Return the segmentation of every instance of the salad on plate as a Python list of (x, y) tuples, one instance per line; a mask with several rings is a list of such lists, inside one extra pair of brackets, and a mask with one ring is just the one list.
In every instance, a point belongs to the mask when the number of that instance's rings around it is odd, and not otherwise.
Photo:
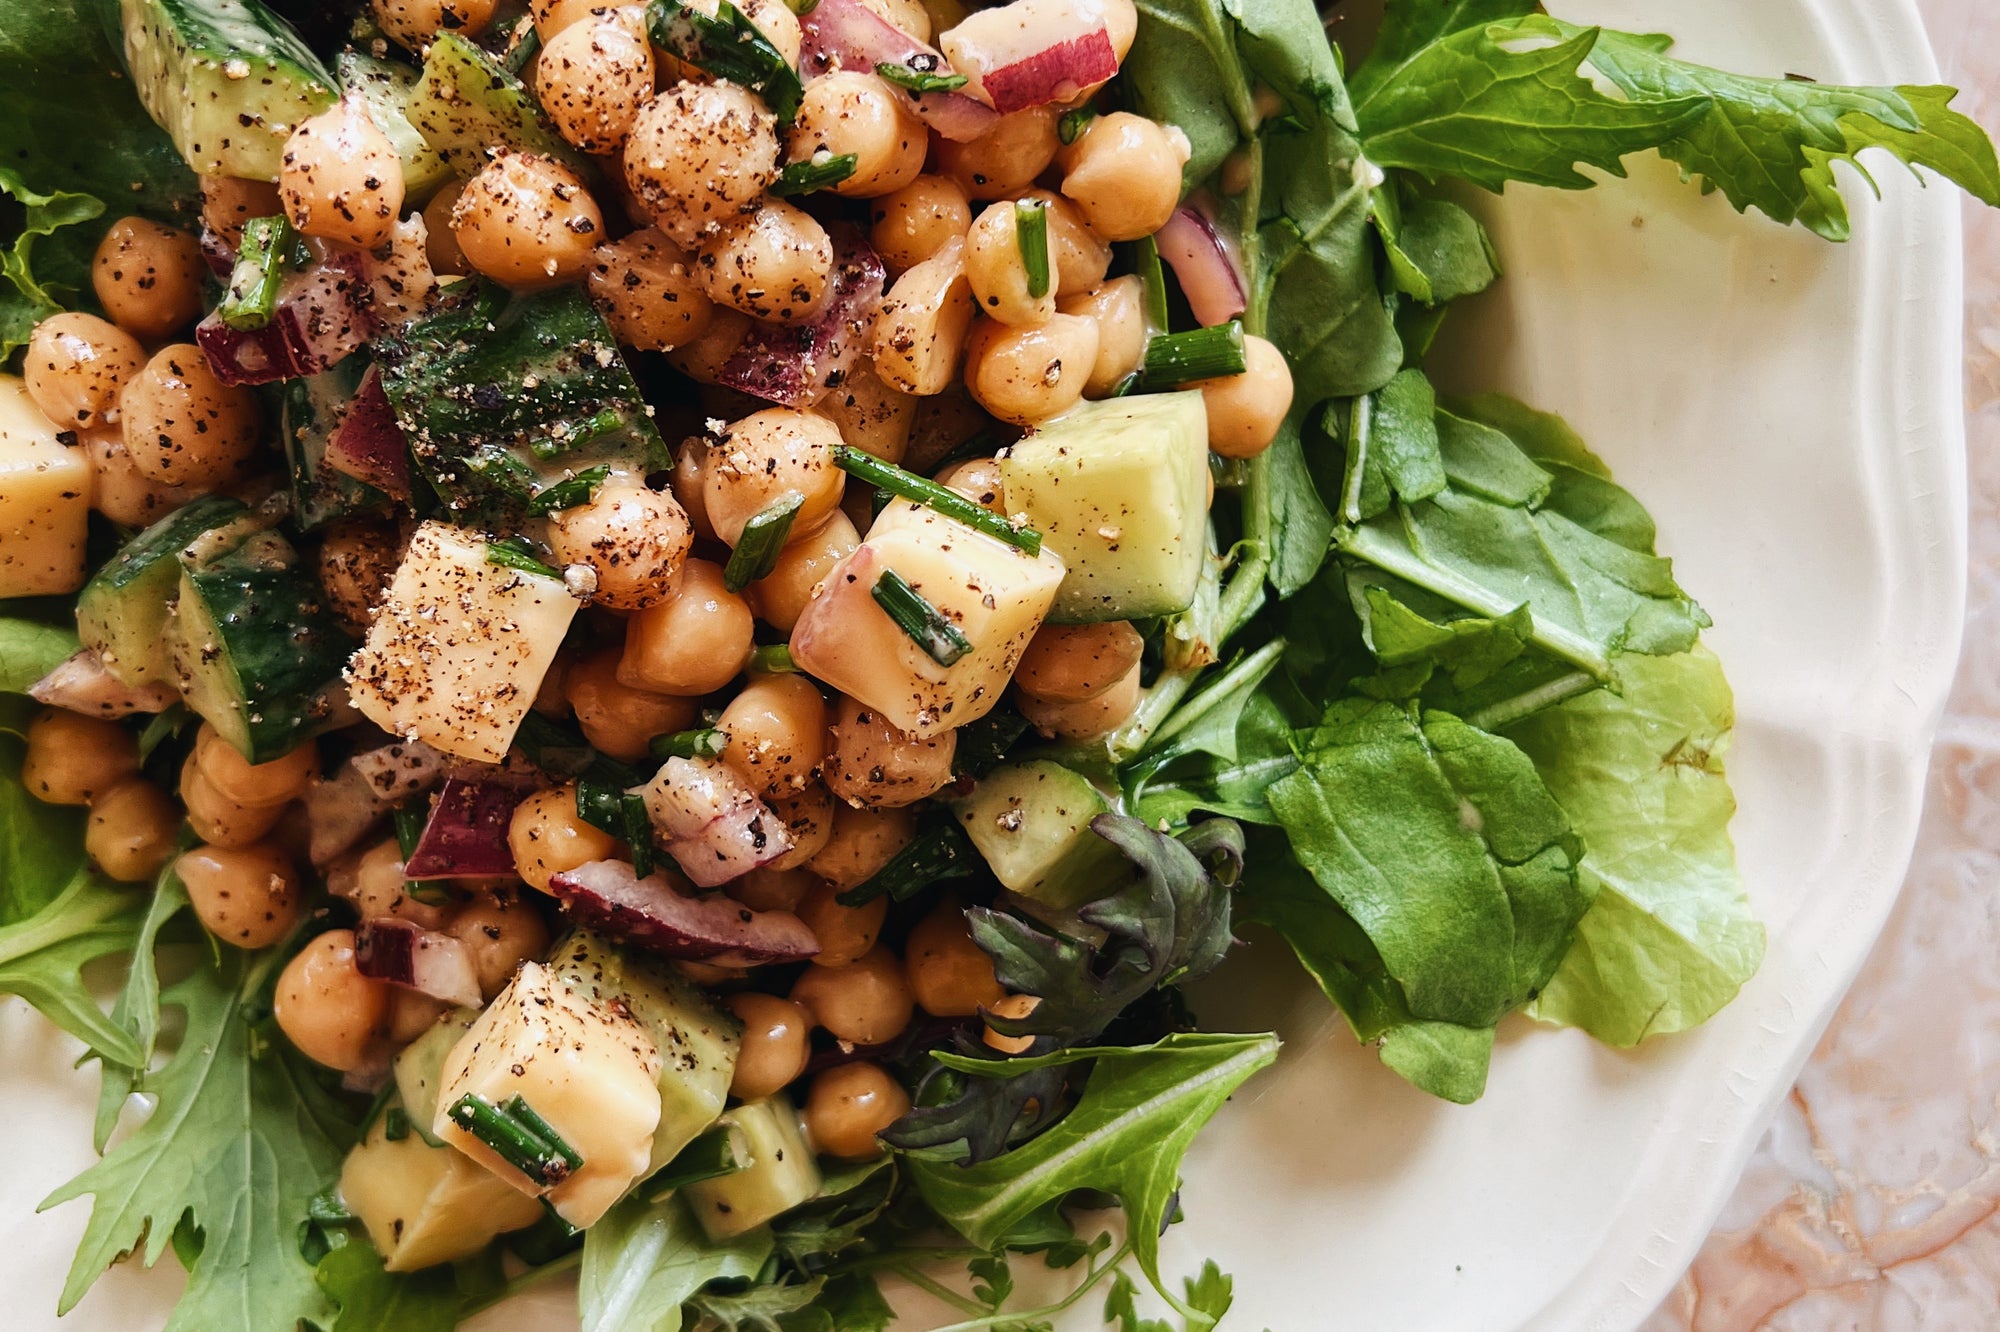
[[(585, 1329), (882, 1329), (896, 1319), (884, 1283), (919, 1287), (954, 1310), (949, 1330), (1041, 1328), (1086, 1299), (1124, 1332), (1215, 1325), (1232, 1303), (1229, 1273), (1162, 1271), (1159, 1236), (1189, 1211), (1178, 1169), (1195, 1134), (1280, 1051), (1275, 1035), (1207, 1030), (1185, 993), (1254, 925), (1280, 940), (1388, 1069), (1444, 1100), (1479, 1099), (1501, 1020), (1518, 1011), (1622, 1047), (1696, 1026), (1731, 1001), (1763, 954), (1729, 838), (1731, 691), (1645, 510), (1548, 404), (1453, 393), (1425, 369), (1453, 306), (1501, 278), (1477, 190), (1592, 187), (1652, 150), (1739, 210), (1846, 239), (1848, 188), (1894, 157), (2000, 204), (1994, 147), (1940, 87), (1856, 88), (1686, 64), (1665, 37), (1574, 25), (1526, 0), (1390, 0), (1380, 24), (1297, 0), (355, 0), (86, 0), (0, 6), (0, 751), (0, 984), (72, 1035), (102, 1079), (93, 1164), (43, 1205), (90, 1201), (63, 1313), (114, 1263), (175, 1257), (188, 1274), (170, 1329), (444, 1329), (571, 1270)], [(1015, 1291), (1024, 1262), (1060, 1273), (1053, 1305)]]

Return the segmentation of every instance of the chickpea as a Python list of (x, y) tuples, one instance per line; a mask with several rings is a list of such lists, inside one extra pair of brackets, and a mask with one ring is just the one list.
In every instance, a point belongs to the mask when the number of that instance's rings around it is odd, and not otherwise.
[(1140, 668), (1136, 663), (1107, 690), (1082, 702), (1051, 702), (1023, 692), (1017, 696), (1017, 703), (1022, 713), (1043, 735), (1077, 741), (1094, 740), (1113, 731), (1130, 717), (1141, 699)]
[(1041, 201), (1048, 209), (1047, 224), (1056, 260), (1055, 272), (1058, 295), (1067, 296), (1092, 290), (1104, 282), (1112, 257), (1111, 245), (1092, 231), (1082, 211), (1072, 200), (1046, 189), (1036, 189), (1023, 194), (1022, 201)]
[(911, 424), (916, 413), (917, 399), (884, 383), (875, 373), (872, 364), (864, 360), (858, 362), (816, 409), (836, 426), (844, 443), (889, 462), (900, 463), (907, 450)]
[(745, 596), (759, 618), (782, 632), (790, 633), (810, 600), (815, 587), (841, 562), (859, 546), (860, 536), (847, 514), (837, 511), (811, 533), (787, 544), (771, 572), (745, 589)]
[[(989, 318), (1010, 325), (1041, 325), (1055, 315), (1058, 265), (1055, 239), (1048, 225), (1047, 205), (1007, 201), (990, 205), (975, 220), (966, 238), (965, 260), (966, 274), (980, 312)], [(1021, 211), (1038, 207), (1043, 210), (1042, 283), (1039, 295), (1033, 294), (1020, 231)]]
[(435, 1025), (453, 1006), (448, 1003), (410, 989), (392, 988), (389, 995), (389, 1014), (386, 1025), (386, 1033), (389, 1044), (398, 1048), (408, 1045)]
[(127, 728), (108, 721), (51, 708), (42, 710), (27, 726), (20, 780), (29, 793), (46, 804), (84, 806), (137, 774), (140, 766), (136, 736)]
[(533, 23), (539, 36), (546, 42), (552, 41), (556, 36), (574, 25), (590, 20), (603, 10), (615, 5), (631, 4), (635, 0), (530, 0), (529, 7)]
[(793, 494), (802, 500), (790, 533), (804, 538), (837, 508), (846, 476), (834, 463), (834, 450), (843, 440), (835, 424), (814, 412), (772, 407), (736, 421), (707, 454), (704, 484), (704, 508), (718, 539), (734, 547), (751, 517)]
[(1080, 625), (1045, 624), (1032, 638), (1017, 667), (1014, 681), (1020, 692), (1045, 702), (1078, 703), (1097, 698), (1121, 683), (1140, 663), (1144, 640), (1129, 622), (1114, 621)]
[(809, 967), (794, 984), (789, 997), (811, 1014), (815, 1022), (840, 1040), (856, 1046), (880, 1045), (901, 1033), (908, 1024), (915, 1006), (898, 958), (886, 947), (878, 944), (857, 959), (844, 965), (816, 965)]
[(682, 568), (694, 538), (688, 517), (672, 494), (613, 479), (600, 487), (590, 502), (556, 512), (550, 519), (549, 541), (559, 563), (588, 565), (597, 576), (593, 602), (621, 610), (638, 610), (670, 600), (679, 590)]
[(753, 209), (780, 172), (776, 119), (754, 94), (733, 84), (683, 81), (661, 92), (640, 111), (623, 148), (623, 171), (630, 190), (659, 220), (660, 229), (681, 245), (692, 245), (713, 228)]
[(583, 821), (577, 812), (574, 783), (532, 794), (517, 807), (510, 822), (508, 838), (518, 876), (532, 887), (547, 893), (552, 876), (612, 856), (618, 843), (611, 835)]
[(205, 230), (233, 248), (240, 245), (244, 224), (253, 219), (280, 215), (285, 210), (276, 185), (268, 181), (255, 181), (219, 175), (203, 175), (200, 180), (202, 199), (201, 217)]
[(43, 320), (33, 329), (22, 366), (24, 385), (31, 399), (51, 422), (65, 429), (86, 430), (118, 420), (122, 386), (139, 372), (147, 359), (137, 338), (106, 321), (84, 313), (60, 313)]
[(822, 967), (844, 967), (859, 960), (875, 946), (886, 918), (889, 902), (888, 897), (878, 897), (858, 907), (842, 905), (837, 899), (840, 890), (821, 880), (808, 892), (795, 909), (796, 913), (812, 931), (821, 949), (811, 958), (814, 965)]
[(648, 228), (596, 247), (587, 279), (588, 291), (622, 343), (641, 350), (669, 351), (690, 343), (708, 329), (714, 307), (697, 282), (688, 256), (658, 231)]
[(1180, 201), (1183, 168), (1189, 156), (1185, 138), (1177, 138), (1156, 122), (1124, 111), (1094, 117), (1072, 144), (1062, 150), (1063, 193), (1079, 205), (1093, 230), (1107, 241), (1132, 241), (1155, 233), (1168, 221)]
[[(749, 0), (739, 8), (793, 69), (799, 65), (803, 47), (803, 29), (798, 17), (784, 0)], [(714, 7), (703, 0), (696, 0), (697, 7), (706, 9)]]
[[(705, 495), (708, 449), (707, 441), (698, 435), (684, 439), (676, 454), (669, 480), (671, 490), (687, 515), (695, 537), (705, 541), (713, 541), (717, 539), (706, 512)], [(747, 327), (747, 318), (732, 311), (718, 312), (717, 322), (724, 320), (739, 321)]]
[(955, 898), (947, 896), (914, 927), (905, 945), (905, 965), (908, 984), (920, 1008), (937, 1017), (968, 1017), (999, 1005), (1006, 995), (995, 974), (994, 962), (976, 943), (963, 908)]
[(204, 307), (202, 281), (206, 271), (198, 240), (190, 234), (137, 217), (128, 217), (113, 224), (96, 250), (93, 263), (93, 289), (100, 305), (115, 324), (145, 342), (162, 340), (201, 316)]
[(669, 695), (623, 683), (621, 666), (624, 650), (612, 645), (576, 663), (566, 672), (565, 689), (579, 725), (591, 744), (609, 756), (631, 762), (646, 756), (648, 742), (653, 736), (691, 728), (699, 712), (694, 698)]
[(1270, 342), (1255, 335), (1245, 335), (1246, 370), (1241, 374), (1189, 383), (1188, 387), (1200, 389), (1206, 409), (1210, 449), (1225, 458), (1250, 458), (1261, 454), (1274, 440), (1292, 403), (1294, 388), (1291, 373), (1283, 354)]
[(915, 813), (906, 807), (882, 809), (861, 809), (837, 801), (833, 808), (831, 833), (824, 848), (807, 863), (807, 868), (844, 892), (870, 879), (915, 838)]
[(164, 484), (213, 488), (242, 475), (256, 454), (261, 442), (261, 413), (256, 395), (250, 389), (221, 384), (198, 347), (186, 343), (169, 345), (156, 354), (125, 387), (121, 400), (124, 444), (136, 469), (147, 478)]
[(637, 613), (628, 620), (623, 652), (616, 678), (627, 687), (688, 698), (715, 692), (742, 672), (753, 652), (753, 615), (742, 597), (725, 589), (721, 567), (705, 560), (691, 559), (686, 562), (681, 589), (673, 598)]
[(760, 796), (800, 791), (816, 780), (826, 741), (826, 710), (816, 685), (800, 674), (776, 674), (755, 679), (730, 701), (717, 724), (728, 739), (722, 757)]
[(470, 276), (473, 271), (451, 228), (451, 217), (465, 186), (462, 181), (451, 181), (440, 187), (425, 205), (421, 215), (426, 229), (426, 256), (434, 275)]
[(231, 850), (246, 848), (264, 839), (277, 825), (285, 809), (284, 804), (244, 805), (221, 796), (200, 772), (194, 755), (190, 754), (181, 771), (179, 793), (191, 829), (204, 843)]
[(330, 890), (351, 902), (362, 921), (390, 918), (407, 921), (425, 929), (442, 929), (452, 915), (446, 904), (422, 902), (410, 895), (399, 841), (393, 838), (377, 842), (350, 865), (345, 863), (327, 876)]
[(993, 457), (970, 458), (941, 471), (936, 480), (942, 485), (996, 513), (1005, 515), (1004, 479), (999, 460)]
[(820, 881), (806, 870), (779, 870), (766, 866), (749, 872), (725, 885), (724, 892), (753, 911), (780, 911), (793, 912)]
[(930, 43), (933, 30), (932, 17), (919, 0), (862, 0), (863, 6), (905, 34), (921, 42)]
[(875, 199), (872, 209), (871, 243), (892, 273), (904, 271), (931, 257), (952, 239), (965, 236), (971, 227), (971, 213), (965, 189), (950, 177), (921, 174), (904, 187)]
[(869, 72), (836, 70), (806, 82), (798, 113), (789, 131), (787, 145), (791, 162), (806, 162), (818, 156), (855, 155), (855, 171), (830, 188), (833, 194), (854, 198), (873, 198), (902, 189), (920, 176), (929, 147), (926, 126), (884, 80)]
[(849, 1160), (864, 1160), (882, 1153), (883, 1148), (876, 1135), (907, 1114), (911, 1104), (908, 1092), (878, 1065), (869, 1061), (855, 1061), (825, 1070), (813, 1080), (804, 1112), (808, 1133), (817, 1150), (827, 1155)]
[(831, 836), (837, 803), (822, 783), (816, 782), (796, 794), (769, 797), (767, 802), (792, 837), (792, 849), (769, 865), (769, 869), (775, 871), (792, 871), (808, 864), (827, 846)]
[(590, 265), (593, 249), (604, 229), (602, 212), (579, 178), (563, 164), (534, 154), (509, 152), (488, 163), (464, 188), (452, 211), (451, 227), (468, 264), (476, 271), (509, 287), (531, 290), (564, 284), (578, 279)]
[(726, 364), (735, 354), (751, 326), (749, 317), (733, 309), (711, 306), (712, 312), (707, 326), (703, 332), (668, 354), (668, 360), (686, 376), (700, 384), (713, 384)]
[(1104, 397), (1141, 366), (1149, 336), (1144, 281), (1134, 274), (1114, 279), (1093, 290), (1063, 297), (1058, 303), (1060, 313), (1093, 320), (1098, 328), (1098, 353), (1084, 388), (1086, 397)]
[(642, 105), (652, 97), (655, 75), (652, 48), (645, 32), (643, 8), (612, 8), (546, 38), (536, 62), (536, 88), (539, 101), (564, 139), (585, 152), (599, 154), (614, 152), (626, 139)]
[(1058, 313), (1040, 327), (1013, 327), (986, 320), (974, 329), (968, 345), (966, 379), (975, 400), (996, 418), (1020, 425), (1034, 425), (1063, 414), (1078, 403), (1097, 360), (1099, 330), (1094, 320)]
[(921, 397), (940, 393), (955, 385), (977, 305), (965, 276), (965, 241), (955, 237), (929, 258), (908, 270), (896, 280), (878, 307), (871, 326), (870, 351), (876, 373), (887, 385)]
[(746, 980), (747, 969), (721, 966), (687, 959), (680, 959), (673, 962), (673, 967), (692, 982), (712, 991), (740, 984)]
[(194, 750), (197, 768), (213, 789), (224, 798), (245, 805), (282, 805), (302, 796), (319, 769), (317, 746), (309, 739), (280, 758), (257, 764), (249, 763), (237, 749), (205, 722), (200, 728)]
[[(984, 1030), (982, 1040), (990, 1048), (1010, 1056), (1026, 1054), (1033, 1046), (1036, 1038), (1032, 1036), (1012, 1036), (1004, 1034), (987, 1025)], [(1039, 1007), (1040, 1001), (1038, 997), (1022, 994), (1008, 996), (989, 1008), (990, 1012), (1003, 1019), (1018, 1020), (1028, 1017)]]
[(973, 200), (995, 200), (1020, 196), (1055, 161), (1060, 145), (1057, 129), (1059, 113), (1053, 105), (1041, 105), (1002, 116), (991, 131), (976, 140), (965, 142), (939, 139), (933, 153), (933, 169), (956, 180)]
[(394, 143), (375, 125), (360, 93), (349, 93), (331, 108), (300, 123), (285, 143), (278, 187), (288, 217), (301, 234), (361, 248), (374, 248), (388, 241), (400, 215), (406, 189)]
[(778, 1092), (800, 1076), (808, 1063), (811, 1020), (799, 1004), (774, 996), (751, 991), (729, 995), (724, 1002), (743, 1025), (742, 1041), (729, 1092), (740, 1100), (752, 1100)]
[(151, 882), (172, 856), (181, 817), (178, 806), (162, 789), (142, 778), (131, 778), (113, 787), (92, 801), (83, 843), (89, 859), (108, 877), (123, 884)]
[(842, 696), (830, 726), (825, 768), (825, 783), (834, 794), (853, 806), (873, 808), (909, 806), (951, 784), (957, 732), (951, 729), (929, 739), (913, 739), (850, 697)]
[(202, 493), (192, 487), (164, 485), (140, 473), (125, 446), (121, 428), (109, 427), (84, 433), (81, 439), (92, 468), (91, 507), (113, 522), (140, 530)]
[(769, 200), (753, 212), (727, 221), (701, 242), (694, 254), (696, 279), (712, 300), (764, 321), (791, 321), (814, 314), (826, 292), (833, 261), (832, 243), (826, 231), (810, 214), (782, 200)]
[(400, 562), (404, 545), (392, 529), (364, 519), (344, 519), (328, 525), (317, 553), (317, 570), (329, 609), (351, 633), (364, 634)]
[(523, 962), (545, 955), (550, 943), (549, 931), (540, 913), (530, 904), (511, 896), (499, 897), (481, 894), (455, 915), (445, 929), (462, 943), (472, 962), (484, 998), (490, 1000), (505, 986)]
[(300, 1052), (315, 1062), (338, 1071), (350, 1071), (360, 1065), (389, 1017), (390, 995), (387, 984), (361, 975), (355, 965), (355, 936), (351, 930), (339, 929), (319, 934), (284, 967), (273, 995), (273, 1011), (279, 1028)]
[(219, 940), (247, 950), (262, 949), (280, 941), (295, 927), (304, 909), (298, 873), (284, 852), (267, 842), (240, 848), (201, 846), (180, 855), (174, 869), (186, 889), (191, 904), (206, 930)]
[(1139, 15), (1134, 0), (1095, 0), (1098, 11), (1103, 18), (1117, 60), (1122, 64), (1135, 41)]
[(387, 36), (410, 51), (420, 54), (438, 34), (449, 31), (469, 38), (477, 36), (491, 23), (497, 8), (497, 0), (370, 0), (376, 22)]

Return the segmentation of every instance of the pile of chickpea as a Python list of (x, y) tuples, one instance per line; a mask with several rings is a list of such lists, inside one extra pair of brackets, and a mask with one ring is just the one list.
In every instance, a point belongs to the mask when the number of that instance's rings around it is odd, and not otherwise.
[[(971, 143), (933, 136), (898, 92), (871, 71), (838, 69), (807, 76), (798, 116), (784, 127), (749, 90), (712, 80), (649, 43), (642, 5), (611, 0), (534, 0), (533, 22), (543, 44), (527, 79), (563, 139), (602, 164), (597, 186), (554, 158), (508, 151), (423, 205), (430, 265), (440, 274), (480, 275), (521, 291), (581, 282), (626, 346), (663, 354), (695, 382), (708, 385), (755, 321), (779, 324), (816, 317), (835, 262), (830, 231), (805, 207), (767, 193), (786, 164), (853, 153), (857, 168), (830, 193), (868, 203), (867, 235), (891, 274), (862, 359), (815, 409), (764, 408), (680, 449), (667, 487), (616, 475), (586, 504), (554, 514), (544, 536), (557, 561), (594, 571), (594, 648), (557, 658), (535, 707), (574, 719), (592, 746), (625, 761), (719, 707), (724, 759), (791, 830), (792, 852), (726, 887), (746, 908), (797, 912), (821, 950), (781, 997), (748, 972), (682, 963), (745, 1023), (733, 1094), (754, 1099), (800, 1080), (818, 1028), (848, 1049), (893, 1041), (920, 1010), (937, 1018), (1024, 1017), (1035, 1000), (1003, 991), (954, 898), (941, 899), (909, 932), (901, 959), (881, 939), (888, 902), (843, 907), (836, 895), (867, 880), (916, 835), (913, 806), (951, 783), (955, 734), (918, 741), (796, 674), (757, 675), (728, 695), (751, 661), (757, 621), (788, 634), (826, 573), (856, 548), (870, 519), (866, 490), (849, 496), (832, 451), (841, 443), (902, 463), (922, 398), (960, 390), (998, 421), (1028, 428), (1111, 391), (1141, 363), (1149, 330), (1141, 279), (1108, 276), (1113, 243), (1152, 235), (1178, 206), (1188, 142), (1178, 131), (1122, 111), (1094, 116), (1064, 144), (1055, 105), (1014, 112)], [(204, 492), (240, 489), (278, 464), (255, 393), (222, 384), (185, 334), (204, 306), (201, 244), (188, 233), (132, 217), (114, 224), (95, 257), (94, 290), (108, 317), (59, 314), (33, 331), (24, 377), (37, 406), (85, 444), (95, 470), (93, 507), (118, 524), (139, 528)], [(311, 907), (301, 797), (321, 768), (314, 743), (255, 766), (204, 726), (180, 775), (179, 801), (143, 775), (133, 731), (116, 723), (50, 710), (28, 728), (25, 782), (41, 800), (89, 807), (87, 853), (111, 879), (145, 883), (172, 859), (183, 811), (200, 844), (176, 862), (196, 913), (218, 940), (255, 949), (287, 938)], [(382, 248), (407, 210), (395, 147), (351, 97), (294, 131), (278, 183), (205, 179), (203, 225), (231, 245), (248, 219), (280, 212), (320, 243)], [(360, 975), (352, 929), (320, 932), (284, 970), (275, 996), (278, 1025), (305, 1055), (335, 1070), (361, 1070), (422, 1032), (446, 1005)], [(392, 916), (453, 935), (470, 951), (486, 999), (550, 942), (542, 906), (500, 883), (436, 904), (411, 897), (393, 838), (336, 862), (327, 880), (364, 921)], [(1020, 710), (1045, 734), (1079, 739), (1108, 734), (1137, 706), (1141, 640), (1130, 623), (1045, 627), (1030, 644), (1014, 682)], [(812, 1078), (804, 1115), (821, 1151), (861, 1158), (910, 1100), (879, 1064), (854, 1058)], [(1275, 347), (1251, 336), (1246, 374), (1201, 383), (1213, 451), (1248, 458), (1269, 445), (1292, 400), (1290, 374)], [(508, 832), (519, 880), (546, 894), (552, 874), (622, 853), (614, 838), (578, 818), (573, 787), (553, 787), (522, 802)], [(397, 528), (361, 519), (329, 528), (316, 552), (330, 607), (359, 633), (399, 559)], [(383, 32), (415, 53), (444, 29), (475, 36), (493, 20), (497, 0), (373, 0)], [(790, 494), (803, 502), (774, 569), (738, 593), (725, 587), (720, 560), (754, 514)], [(1035, 295), (1018, 230), (1018, 202), (1045, 208), (1049, 287)], [(980, 457), (945, 470), (940, 481), (992, 508), (1003, 508), (998, 464)], [(781, 0), (751, 0), (745, 14), (796, 65), (801, 24)], [(916, 0), (868, 0), (879, 17), (929, 41), (935, 16)], [(1130, 0), (1111, 0), (1111, 36), (1122, 60), (1137, 22)], [(1028, 1044), (987, 1028), (987, 1043), (1010, 1053)]]

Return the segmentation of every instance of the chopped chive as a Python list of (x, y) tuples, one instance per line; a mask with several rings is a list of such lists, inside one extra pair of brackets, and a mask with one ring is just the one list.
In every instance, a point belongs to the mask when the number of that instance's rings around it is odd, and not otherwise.
[(1048, 205), (1044, 200), (1022, 200), (1015, 203), (1015, 217), (1017, 242), (1027, 277), (1027, 289), (1030, 297), (1039, 300), (1049, 293), (1051, 285), (1047, 215)]
[(307, 1220), (323, 1225), (339, 1225), (355, 1220), (354, 1215), (341, 1199), (336, 1186), (330, 1186), (309, 1200), (307, 1208)]
[(529, 511), (536, 514), (546, 514), (591, 503), (610, 474), (609, 466), (600, 464), (580, 471), (565, 479), (537, 490), (529, 502)]
[(735, 592), (769, 575), (776, 564), (803, 503), (803, 496), (795, 491), (763, 508), (747, 521), (725, 567), (724, 582), (728, 591)]
[(648, 28), (653, 42), (673, 55), (715, 77), (740, 84), (759, 94), (779, 120), (788, 122), (797, 114), (803, 86), (793, 65), (730, 0), (719, 0), (714, 17), (678, 0), (652, 0), (648, 7)]
[(398, 807), (394, 812), (395, 829), (402, 858), (407, 861), (414, 853), (429, 819), (429, 810), (422, 801)]
[(1246, 369), (1244, 332), (1240, 320), (1232, 320), (1225, 324), (1181, 333), (1156, 335), (1147, 343), (1141, 391), (1151, 392), (1174, 388), (1190, 382), (1240, 374)]
[(524, 501), (533, 500), (539, 480), (537, 473), (510, 450), (489, 443), (481, 445), (467, 454), (462, 463), (465, 469), (484, 482)]
[(871, 489), (869, 505), (871, 521), (879, 516), (896, 497), (889, 491), (878, 487)]
[(836, 897), (838, 904), (856, 908), (883, 896), (902, 902), (935, 882), (968, 877), (976, 873), (985, 862), (957, 820), (947, 816), (928, 825), (869, 879)]
[(505, 1241), (509, 1249), (531, 1267), (539, 1267), (557, 1260), (577, 1249), (582, 1244), (582, 1233), (561, 1217), (546, 1200), (541, 1199), (544, 1215), (534, 1225), (507, 1235)]
[(501, 62), (507, 72), (521, 79), (540, 54), (543, 43), (531, 17), (523, 16), (516, 27), (516, 36)]
[(719, 757), (726, 746), (728, 737), (720, 729), (711, 727), (677, 732), (653, 737), (649, 746), (651, 757), (662, 762), (670, 758), (695, 759), (711, 759)]
[(753, 653), (749, 668), (752, 673), (765, 674), (797, 673), (800, 669), (793, 658), (788, 644), (771, 644), (757, 647)]
[(884, 80), (915, 94), (952, 91), (965, 86), (969, 80), (967, 75), (952, 73), (938, 73), (942, 63), (937, 55), (929, 52), (919, 52), (909, 56), (906, 62), (880, 62), (875, 65), (875, 74)]
[(242, 239), (225, 294), (216, 311), (221, 321), (232, 330), (250, 332), (266, 328), (273, 315), (297, 234), (284, 216), (253, 218), (244, 224)]
[(838, 444), (834, 450), (836, 465), (848, 473), (897, 496), (925, 506), (945, 516), (1020, 549), (1030, 556), (1039, 556), (1042, 543), (1041, 533), (1031, 528), (1018, 527), (1004, 517), (931, 480), (909, 472), (852, 446)]
[(751, 1164), (739, 1151), (732, 1129), (727, 1125), (719, 1125), (700, 1134), (648, 1180), (644, 1186), (645, 1196), (654, 1201), (663, 1199), (665, 1195), (686, 1185), (735, 1173)]
[(406, 896), (424, 905), (439, 906), (449, 903), (451, 899), (448, 889), (440, 883), (428, 881), (412, 881), (406, 880), (404, 884), (404, 892)]
[(973, 646), (949, 619), (892, 569), (884, 569), (872, 590), (872, 596), (896, 624), (939, 665), (949, 667), (969, 653)]
[(1058, 131), (1059, 141), (1064, 145), (1074, 144), (1098, 113), (1093, 107), (1087, 105), (1064, 113), (1058, 120)]
[(1144, 379), (1143, 371), (1134, 370), (1122, 378), (1113, 388), (1109, 396), (1115, 398), (1121, 398), (1139, 391)]
[(400, 1142), (409, 1136), (411, 1129), (411, 1120), (406, 1110), (400, 1107), (392, 1107), (386, 1111), (384, 1118), (384, 1135), (387, 1141)]
[(817, 155), (804, 161), (788, 163), (781, 172), (778, 180), (769, 187), (768, 193), (777, 197), (793, 197), (831, 188), (846, 180), (855, 173), (858, 163), (858, 155), (849, 153), (830, 156)]
[(1163, 333), (1171, 328), (1164, 271), (1155, 240), (1149, 236), (1140, 239), (1136, 244), (1136, 270), (1145, 284), (1147, 319), (1153, 331)]
[(643, 797), (628, 790), (622, 794), (619, 804), (622, 837), (629, 846), (634, 873), (641, 878), (650, 877), (655, 867), (652, 824)]
[(561, 572), (539, 558), (532, 544), (525, 537), (517, 536), (489, 542), (487, 548), (486, 563), (560, 580)]
[(449, 1118), (531, 1180), (545, 1187), (560, 1183), (582, 1165), (582, 1159), (517, 1094), (503, 1107), (476, 1093), (467, 1093), (449, 1109)]
[(1016, 709), (1004, 701), (984, 716), (958, 728), (952, 768), (955, 776), (981, 777), (998, 763), (1029, 728), (1029, 721)]
[(803, 17), (814, 11), (819, 4), (819, 0), (786, 0), (787, 7), (791, 9), (795, 16)]

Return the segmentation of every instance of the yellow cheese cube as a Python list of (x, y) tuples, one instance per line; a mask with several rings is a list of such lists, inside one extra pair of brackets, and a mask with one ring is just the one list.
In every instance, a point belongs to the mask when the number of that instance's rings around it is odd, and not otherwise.
[(341, 1201), (360, 1219), (389, 1272), (407, 1272), (467, 1257), (481, 1250), (497, 1235), (532, 1225), (542, 1216), (539, 1204), (453, 1148), (432, 1146), (413, 1130), (396, 1142), (387, 1139), (386, 1118), (378, 1118), (366, 1141), (354, 1148), (343, 1163), (339, 1184)]
[(74, 592), (86, 581), (85, 542), (91, 491), (91, 469), (81, 444), (61, 442), (58, 430), (31, 401), (21, 378), (0, 374), (0, 599)]

